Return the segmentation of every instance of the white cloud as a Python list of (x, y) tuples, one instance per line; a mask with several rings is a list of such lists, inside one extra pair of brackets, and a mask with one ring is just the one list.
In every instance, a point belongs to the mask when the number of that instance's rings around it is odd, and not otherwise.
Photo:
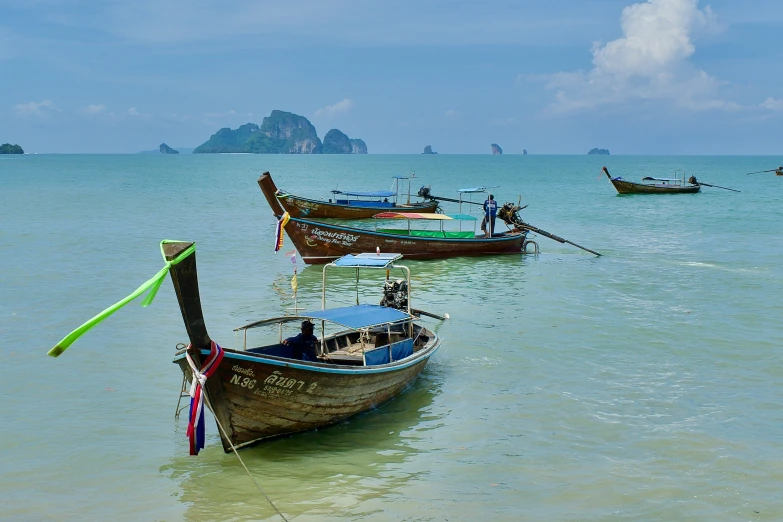
[(764, 102), (759, 105), (764, 108), (774, 111), (783, 111), (783, 99), (779, 99), (768, 97)]
[(337, 114), (344, 113), (350, 111), (354, 107), (355, 103), (349, 98), (344, 98), (343, 100), (319, 109), (314, 113), (315, 117), (332, 116)]
[(455, 117), (459, 115), (459, 112), (454, 109), (449, 109), (445, 111), (445, 116), (450, 117)]
[(90, 104), (84, 108), (84, 113), (91, 116), (96, 116), (106, 114), (107, 109), (105, 105), (101, 104)]
[(44, 117), (51, 114), (56, 113), (61, 111), (52, 101), (47, 99), (40, 102), (31, 102), (22, 104), (18, 104), (13, 107), (17, 115), (25, 117)]
[(143, 113), (139, 111), (134, 107), (130, 107), (127, 111), (128, 116), (142, 120), (147, 121), (152, 120), (152, 115), (147, 113)]
[(709, 6), (699, 10), (698, 0), (648, 0), (624, 7), (621, 18), (621, 26), (624, 36), (603, 45), (596, 43), (593, 47), (593, 68), (588, 72), (583, 71), (559, 73), (551, 77), (547, 87), (555, 92), (554, 102), (548, 107), (549, 112), (562, 113), (611, 105), (653, 100), (662, 100), (693, 110), (719, 109), (738, 110), (740, 105), (720, 98), (719, 93), (722, 82), (692, 64), (689, 60), (696, 50), (693, 40), (693, 35), (719, 29), (715, 17)]

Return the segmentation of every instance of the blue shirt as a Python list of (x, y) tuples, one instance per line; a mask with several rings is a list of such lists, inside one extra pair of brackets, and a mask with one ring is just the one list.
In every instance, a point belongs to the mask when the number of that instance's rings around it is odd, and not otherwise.
[(316, 345), (318, 340), (316, 336), (311, 334), (307, 335), (301, 333), (297, 335), (286, 339), (286, 340), (293, 350), (292, 358), (307, 361), (317, 361)]
[(484, 203), (483, 207), (486, 215), (490, 217), (496, 217), (497, 209), (497, 201), (493, 199), (492, 200), (488, 199)]

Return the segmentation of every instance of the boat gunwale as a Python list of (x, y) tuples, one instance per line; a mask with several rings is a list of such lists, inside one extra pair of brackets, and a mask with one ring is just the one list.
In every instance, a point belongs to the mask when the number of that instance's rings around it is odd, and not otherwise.
[[(394, 203), (390, 206), (386, 205), (382, 206), (364, 205), (353, 205), (342, 203), (338, 203), (308, 198), (288, 193), (283, 193), (274, 195), (278, 199), (286, 199), (303, 201), (308, 203), (345, 208), (353, 208), (365, 210), (372, 209), (387, 210), (391, 208), (426, 208), (432, 205), (430, 201), (426, 201), (407, 204), (398, 204)], [(372, 203), (375, 201), (367, 201), (367, 203)], [(437, 201), (435, 201), (435, 208), (437, 205)], [(330, 218), (333, 219), (342, 219), (340, 218)], [(378, 203), (382, 203), (380, 200)]]
[[(321, 373), (339, 374), (348, 375), (389, 373), (405, 369), (431, 357), (439, 349), (441, 342), (440, 337), (430, 330), (426, 330), (434, 335), (434, 339), (426, 344), (432, 344), (421, 349), (404, 359), (381, 365), (365, 366), (359, 367), (355, 366), (321, 362), (298, 361), (288, 358), (237, 350), (223, 347), (224, 357), (228, 355), (230, 359), (246, 361)], [(179, 363), (185, 356), (186, 349), (176, 355), (172, 362)], [(201, 356), (208, 356), (211, 351), (207, 349), (200, 349)]]

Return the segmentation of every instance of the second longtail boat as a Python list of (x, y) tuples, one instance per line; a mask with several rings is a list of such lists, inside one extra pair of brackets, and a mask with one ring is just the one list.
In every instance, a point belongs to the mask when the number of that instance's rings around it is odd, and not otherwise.
[[(266, 181), (273, 196), (286, 212), (293, 217), (301, 217), (311, 219), (331, 218), (340, 219), (361, 219), (370, 218), (378, 213), (388, 211), (434, 212), (438, 206), (438, 202), (434, 200), (410, 203), (410, 177), (402, 176), (394, 177), (393, 190), (365, 192), (342, 190), (332, 190), (332, 197), (327, 201), (306, 198), (277, 189), (269, 173)], [(407, 194), (401, 192), (402, 188), (407, 181)]]
[[(279, 249), (283, 231), (287, 233), (303, 260), (309, 264), (324, 264), (348, 254), (363, 252), (397, 252), (409, 259), (432, 259), (465, 256), (473, 256), (519, 254), (524, 250), (528, 230), (515, 227), (507, 232), (497, 233), (490, 237), (476, 234), (474, 230), (447, 231), (443, 229), (442, 223), (455, 219), (441, 214), (421, 213), (389, 213), (376, 215), (375, 229), (358, 228), (294, 217), (287, 213), (277, 201), (269, 172), (259, 178), (258, 183), (278, 221), (277, 245)], [(379, 228), (378, 223), (384, 224), (388, 220), (405, 220), (408, 226), (404, 229)], [(441, 223), (438, 230), (417, 230), (411, 228), (411, 223)], [(458, 223), (467, 216), (455, 216)]]

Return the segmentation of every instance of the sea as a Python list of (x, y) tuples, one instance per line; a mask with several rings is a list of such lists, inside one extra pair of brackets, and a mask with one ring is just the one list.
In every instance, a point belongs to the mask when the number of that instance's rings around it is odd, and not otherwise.
[[(687, 156), (389, 155), (26, 155), (0, 157), (0, 397), (0, 519), (25, 521), (54, 520), (282, 520), (271, 504), (289, 520), (452, 521), (497, 520), (651, 520), (770, 521), (783, 519), (783, 233), (783, 178), (770, 173), (745, 175), (779, 166), (780, 157)], [(460, 188), (486, 186), (499, 202), (522, 202), (522, 218), (536, 227), (603, 254), (598, 256), (534, 233), (541, 253), (410, 262), (413, 306), (451, 318), (426, 321), (443, 343), (416, 383), (391, 402), (335, 426), (264, 443), (239, 452), (249, 475), (235, 455), (223, 453), (213, 418), (207, 414), (206, 447), (197, 457), (188, 455), (186, 414), (174, 416), (184, 405), (181, 371), (171, 362), (178, 344), (188, 341), (173, 289), (167, 279), (149, 308), (136, 300), (91, 330), (55, 360), (46, 351), (85, 320), (128, 295), (163, 266), (158, 242), (164, 239), (196, 241), (202, 303), (209, 334), (223, 346), (240, 348), (245, 340), (232, 330), (257, 319), (320, 306), (322, 269), (285, 254), (294, 248), (287, 237), (279, 254), (274, 252), (276, 222), (255, 181), (266, 170), (285, 191), (318, 199), (331, 197), (330, 190), (389, 190), (395, 176), (412, 176), (412, 192), (426, 185), (434, 195), (456, 199)], [(618, 195), (601, 169), (626, 179), (690, 176), (741, 192), (705, 187), (698, 195)], [(355, 299), (355, 279), (335, 274), (329, 304)], [(380, 301), (382, 281), (371, 274), (359, 281), (362, 301)], [(290, 284), (296, 268), (298, 285), (296, 302)], [(457, 204), (443, 203), (446, 213), (457, 213)]]

